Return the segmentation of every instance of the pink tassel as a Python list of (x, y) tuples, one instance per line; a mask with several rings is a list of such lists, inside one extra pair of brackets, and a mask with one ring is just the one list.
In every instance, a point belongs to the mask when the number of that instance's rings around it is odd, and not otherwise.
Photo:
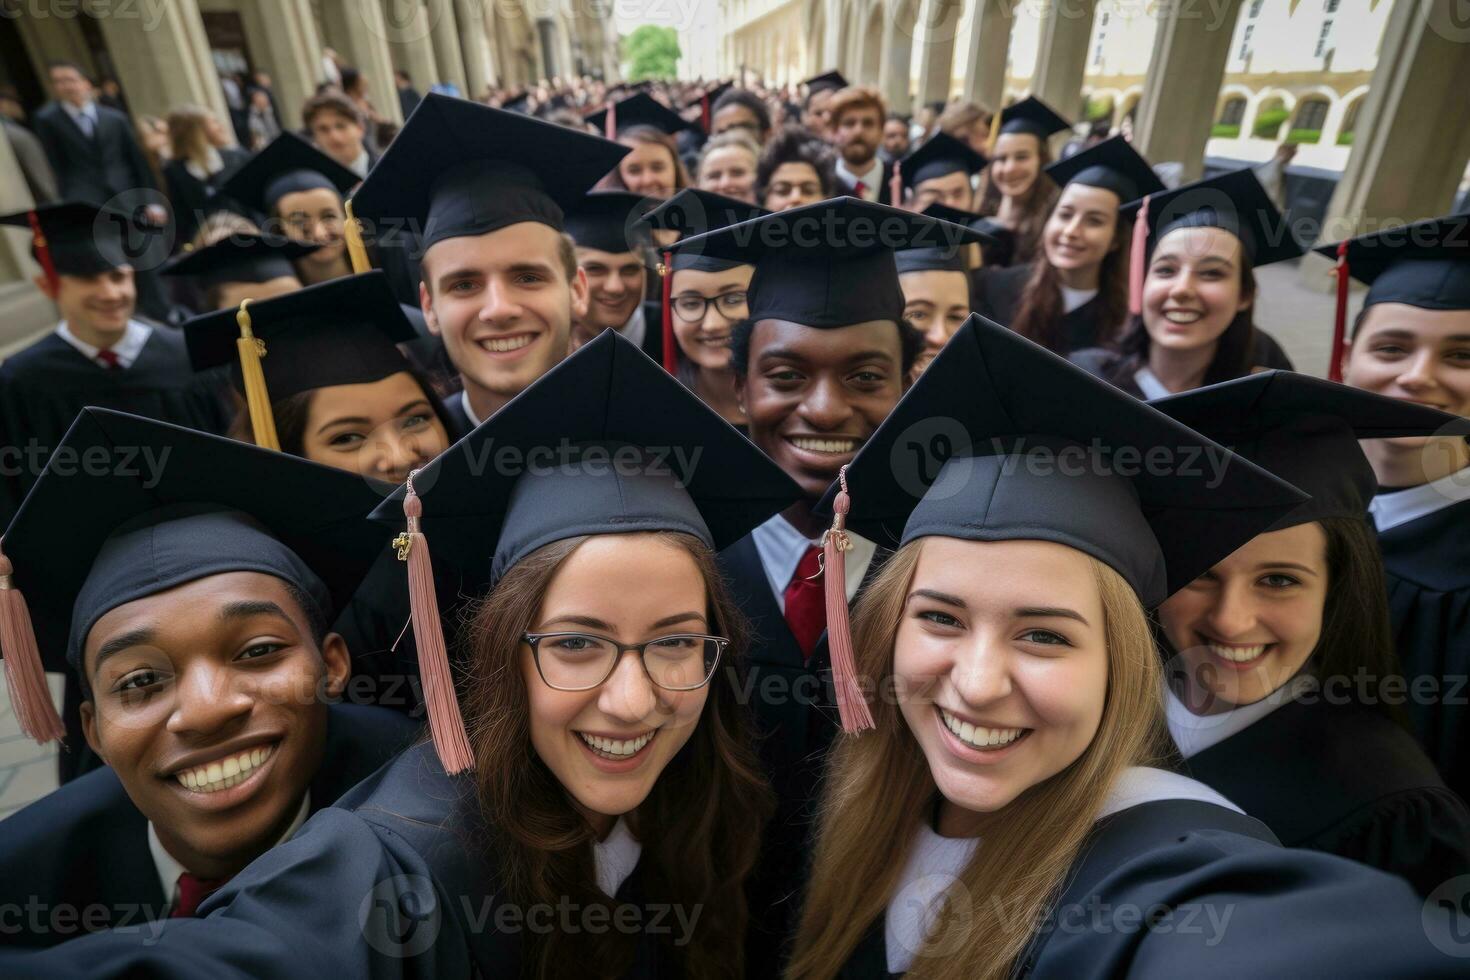
[(0, 651), (3, 655), (4, 671), (13, 709), (22, 732), (39, 744), (64, 740), (65, 729), (51, 698), (33, 626), (23, 594), (13, 584), (13, 565), (0, 551)]
[(440, 619), (427, 539), (419, 528), (423, 505), (413, 489), (414, 470), (409, 476), (404, 508), (408, 529), (394, 540), (398, 559), (407, 561), (412, 619), (432, 741), (447, 774), (454, 775), (474, 768), (474, 758), (456, 695)]
[(1334, 382), (1342, 382), (1342, 361), (1346, 346), (1346, 314), (1350, 281), (1350, 274), (1347, 256), (1349, 241), (1345, 240), (1338, 245), (1335, 273), (1337, 277), (1336, 290), (1336, 302), (1328, 378)]
[(839, 472), (840, 491), (835, 498), (833, 526), (823, 534), (823, 558), (824, 592), (827, 621), (827, 636), (840, 719), (843, 730), (853, 734), (876, 727), (858, 681), (851, 635), (846, 593), (845, 552), (852, 549), (851, 539), (845, 528), (845, 519), (850, 507), (846, 478), (846, 465)]
[(617, 135), (616, 114), (616, 108), (614, 103), (610, 101), (607, 104), (605, 116), (605, 137), (610, 140), (615, 140)]
[(1129, 312), (1133, 315), (1141, 315), (1143, 286), (1145, 277), (1146, 249), (1149, 231), (1148, 220), (1150, 195), (1145, 195), (1133, 226), (1129, 262)]
[(903, 182), (901, 173), (896, 163), (890, 178), (890, 205), (898, 209), (904, 207)]

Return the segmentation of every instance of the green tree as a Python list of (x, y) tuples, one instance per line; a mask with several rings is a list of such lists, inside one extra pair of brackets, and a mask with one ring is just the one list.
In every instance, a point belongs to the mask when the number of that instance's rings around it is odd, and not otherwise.
[(644, 24), (622, 38), (622, 55), (627, 67), (627, 78), (631, 81), (639, 81), (652, 78), (671, 79), (675, 77), (676, 65), (681, 54), (676, 29)]

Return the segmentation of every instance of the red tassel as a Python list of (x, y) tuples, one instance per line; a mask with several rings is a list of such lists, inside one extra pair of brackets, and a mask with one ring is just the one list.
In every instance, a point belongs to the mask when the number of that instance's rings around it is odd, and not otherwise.
[(845, 517), (851, 505), (845, 476), (847, 467), (843, 466), (839, 472), (840, 491), (834, 501), (834, 519), (832, 527), (823, 534), (823, 570), (828, 644), (841, 726), (846, 733), (856, 733), (876, 727), (857, 677), (846, 594), (845, 552), (852, 549), (851, 535), (845, 530)]
[(671, 300), (672, 278), (672, 251), (664, 251), (663, 261), (658, 270), (662, 278), (662, 322), (663, 366), (670, 375), (676, 375), (678, 363), (678, 351), (673, 330)]
[(28, 212), (28, 219), (33, 236), (33, 244), (37, 259), (42, 268), (44, 276), (54, 291), (58, 286), (59, 282), (53, 259), (49, 250), (49, 246), (41, 225), (37, 211), (33, 209)]
[(701, 95), (701, 118), (703, 129), (707, 135), (711, 132), (712, 119), (711, 118), (711, 108), (708, 94)]
[(51, 698), (33, 626), (23, 594), (13, 584), (13, 567), (4, 554), (0, 551), (0, 651), (3, 655), (4, 671), (13, 709), (22, 732), (39, 744), (64, 740), (65, 729)]
[(394, 539), (398, 559), (407, 561), (412, 620), (417, 647), (420, 671), (432, 740), (446, 773), (454, 775), (474, 768), (474, 757), (456, 696), (440, 619), (427, 539), (419, 528), (423, 505), (413, 489), (414, 470), (409, 476), (404, 504), (408, 530)]
[(904, 199), (902, 175), (896, 163), (889, 180), (890, 204), (896, 208), (902, 208)]
[(615, 140), (617, 132), (616, 117), (616, 108), (614, 102), (608, 101), (605, 116), (605, 137), (610, 140)]
[(1339, 243), (1337, 250), (1337, 263), (1335, 271), (1337, 278), (1336, 309), (1328, 375), (1329, 381), (1342, 382), (1342, 361), (1346, 345), (1346, 318), (1350, 276), (1347, 256), (1349, 241), (1345, 240)]
[(1147, 251), (1146, 247), (1149, 232), (1148, 217), (1150, 195), (1145, 195), (1133, 225), (1129, 261), (1129, 312), (1133, 315), (1141, 315), (1143, 307), (1142, 298)]

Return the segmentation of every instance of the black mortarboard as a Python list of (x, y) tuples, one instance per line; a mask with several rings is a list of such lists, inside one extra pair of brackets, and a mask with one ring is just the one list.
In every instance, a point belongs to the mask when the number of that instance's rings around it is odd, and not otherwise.
[(1142, 156), (1121, 136), (1116, 136), (1047, 167), (1046, 172), (1060, 187), (1073, 182), (1111, 191), (1118, 196), (1121, 204), (1126, 204), (1146, 194), (1157, 194), (1166, 190), (1165, 186)]
[(319, 249), (321, 245), (297, 241), (273, 235), (248, 232), (237, 232), (203, 248), (187, 251), (175, 257), (161, 271), (162, 275), (194, 277), (204, 286), (214, 286), (226, 283), (263, 283), (283, 277), (297, 275), (292, 262)]
[(734, 82), (726, 81), (714, 85), (699, 95), (683, 103), (685, 108), (704, 107), (706, 103), (712, 109), (716, 101), (726, 92), (734, 87)]
[[(670, 136), (691, 126), (675, 112), (645, 93), (640, 92), (614, 103), (613, 109), (616, 129), (619, 133), (634, 125), (648, 125)], [(589, 114), (586, 120), (599, 131), (606, 131), (607, 111), (605, 107)]]
[[(210, 575), (239, 571), (263, 572), (285, 580), (306, 597), (319, 621), (330, 622), (384, 548), (383, 533), (363, 518), (381, 498), (381, 488), (360, 476), (230, 439), (93, 406), (82, 410), (5, 532), (4, 550), (14, 569), (14, 585), (25, 593), (49, 671), (78, 667), (87, 634), (101, 616), (118, 606)], [(77, 460), (94, 460), (79, 470)]]
[[(260, 361), (271, 403), (317, 388), (374, 382), (408, 369), (408, 361), (395, 345), (414, 340), (419, 336), (395, 299), (384, 272), (372, 271), (338, 278), (248, 306), (250, 329), (266, 350)], [(241, 334), (237, 310), (227, 309), (192, 318), (183, 327), (193, 369), (200, 371), (230, 364), (233, 385), (244, 392), (238, 345)]]
[[(587, 343), (412, 478), (422, 504), (421, 528), (437, 555), (447, 553), (465, 569), (479, 569), (492, 584), (523, 557), (548, 543), (582, 535), (668, 530), (689, 533), (718, 551), (801, 497), (793, 481), (740, 434), (629, 341), (610, 329)], [(403, 524), (404, 487), (373, 512), (372, 518), (393, 526)], [(496, 467), (482, 465), (493, 446)]]
[(1300, 504), (1306, 497), (1286, 482), (993, 321), (972, 314), (859, 452), (845, 474), (851, 502), (846, 526), (881, 543), (904, 544), (927, 535), (979, 540), (1028, 539), (1055, 542), (1083, 551), (1122, 574), (1146, 606), (1154, 606)]
[(850, 83), (840, 71), (832, 70), (806, 79), (802, 84), (806, 86), (809, 95), (826, 90), (837, 90), (848, 87)]
[(982, 235), (970, 229), (914, 213), (849, 197), (841, 197), (775, 213), (683, 240), (671, 246), (676, 256), (683, 251), (756, 265), (749, 290), (751, 319), (781, 319), (816, 328), (835, 328), (873, 320), (902, 321), (904, 303), (893, 254), (900, 249), (930, 247), (961, 251), (964, 245), (982, 241)]
[[(686, 188), (661, 203), (644, 215), (643, 222), (655, 229), (677, 231), (681, 240), (770, 214), (768, 210), (734, 198), (697, 188)], [(744, 263), (738, 260), (719, 258), (694, 252), (676, 252), (671, 263), (673, 270), (724, 271)]]
[(1470, 420), (1435, 409), (1294, 372), (1272, 370), (1150, 401), (1159, 411), (1200, 431), (1312, 496), (1266, 530), (1274, 530), (1334, 517), (1362, 519), (1377, 488), (1375, 475), (1357, 440), (1440, 435), (1470, 435)]
[(967, 144), (943, 132), (937, 132), (900, 162), (899, 167), (904, 186), (912, 188), (921, 182), (945, 176), (957, 172), (971, 175), (985, 168), (987, 161), (983, 155), (975, 151)]
[[(968, 274), (979, 263), (974, 248), (923, 247), (897, 251), (895, 258), (899, 275), (910, 272), (929, 271), (950, 271)], [(993, 236), (975, 226), (974, 222), (980, 220), (980, 216), (935, 202), (930, 204), (921, 212), (924, 216), (950, 222), (973, 230), (982, 244), (995, 242)]]
[(510, 99), (503, 103), (502, 108), (509, 111), (513, 111), (519, 113), (526, 113), (529, 108), (529, 101), (530, 97), (529, 93), (523, 93)]
[(1218, 227), (1231, 233), (1242, 242), (1246, 255), (1255, 267), (1300, 256), (1303, 251), (1281, 214), (1249, 168), (1231, 172), (1151, 195), (1120, 208), (1120, 213), (1135, 217), (1147, 200), (1148, 255), (1163, 236), (1181, 227)]
[(651, 242), (647, 226), (639, 220), (652, 203), (644, 196), (625, 191), (610, 190), (590, 192), (568, 207), (564, 221), (565, 231), (577, 246), (617, 254), (632, 252)]
[(145, 226), (125, 212), (109, 206), (66, 201), (39, 205), (33, 209), (0, 216), (0, 224), (32, 230), (32, 252), (49, 275), (91, 276), (126, 265), (132, 265), (156, 240), (156, 230)]
[[(1350, 276), (1370, 286), (1363, 308), (1379, 303), (1394, 302), (1431, 310), (1470, 310), (1470, 213), (1421, 220), (1346, 240), (1345, 257)], [(1337, 258), (1341, 242), (1317, 247), (1315, 251), (1331, 259)]]
[(262, 215), (272, 215), (280, 199), (288, 194), (317, 189), (329, 189), (344, 196), (361, 178), (294, 133), (284, 132), (233, 173), (219, 189), (220, 196), (232, 199)]
[(1033, 96), (1029, 96), (1004, 108), (1001, 113), (1001, 122), (999, 132), (1003, 134), (1028, 133), (1044, 141), (1054, 134), (1071, 128), (1071, 124), (1043, 102)]
[(373, 220), (381, 230), (401, 221), (421, 234), (423, 250), (446, 238), (486, 234), (520, 222), (538, 222), (561, 231), (564, 208), (579, 199), (629, 152), (627, 148), (593, 135), (531, 117), (432, 92), (424, 97), (351, 200), (356, 217)]

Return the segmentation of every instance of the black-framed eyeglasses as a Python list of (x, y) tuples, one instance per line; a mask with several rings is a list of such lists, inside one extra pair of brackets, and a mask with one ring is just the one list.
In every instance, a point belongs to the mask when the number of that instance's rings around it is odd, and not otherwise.
[(693, 293), (682, 293), (672, 299), (674, 313), (684, 322), (697, 323), (703, 320), (709, 307), (713, 305), (727, 320), (743, 319), (746, 315), (748, 296), (747, 291), (733, 291), (720, 294), (714, 297), (707, 297)]
[(673, 634), (638, 644), (623, 644), (596, 634), (569, 632), (527, 633), (521, 638), (530, 646), (538, 674), (550, 688), (566, 691), (585, 691), (601, 685), (612, 675), (622, 655), (628, 651), (637, 651), (648, 677), (658, 687), (673, 691), (695, 690), (708, 684), (730, 639), (702, 634)]

